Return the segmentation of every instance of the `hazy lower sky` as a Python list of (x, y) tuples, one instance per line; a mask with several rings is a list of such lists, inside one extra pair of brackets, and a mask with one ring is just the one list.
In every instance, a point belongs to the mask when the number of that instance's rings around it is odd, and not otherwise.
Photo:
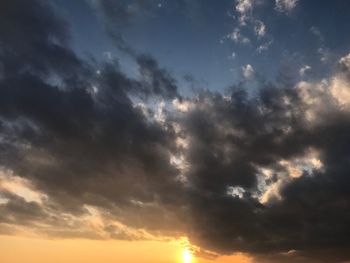
[(346, 0), (323, 1), (317, 0), (6, 0), (0, 2), (0, 263), (80, 263), (166, 263), (350, 263), (350, 42), (350, 2)]

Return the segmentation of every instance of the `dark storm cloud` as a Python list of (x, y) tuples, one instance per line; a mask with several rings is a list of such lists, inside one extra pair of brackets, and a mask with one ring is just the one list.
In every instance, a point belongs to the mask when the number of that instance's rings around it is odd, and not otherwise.
[(2, 75), (7, 76), (11, 76), (21, 72), (30, 71), (43, 74), (48, 74), (51, 69), (60, 74), (69, 75), (78, 66), (79, 61), (71, 50), (64, 48), (69, 38), (66, 30), (68, 25), (57, 17), (48, 4), (42, 1), (39, 7), (31, 2), (14, 0), (15, 1), (2, 1), (0, 4), (1, 26), (0, 24), (1, 46), (0, 55), (2, 67)]
[[(5, 4), (6, 10), (1, 17), (2, 25), (16, 25), (14, 34), (12, 27), (1, 33), (2, 56), (9, 59), (2, 60), (3, 73), (0, 84), (1, 116), (1, 161), (3, 167), (12, 169), (16, 174), (29, 178), (37, 185), (40, 190), (50, 194), (53, 200), (70, 212), (77, 214), (86, 212), (81, 208), (85, 198), (102, 205), (108, 206), (109, 202), (116, 203), (121, 207), (133, 206), (132, 199), (150, 202), (164, 198), (173, 199), (172, 190), (177, 183), (175, 179), (176, 169), (169, 164), (169, 154), (174, 148), (172, 127), (162, 126), (147, 119), (139, 108), (134, 106), (128, 94), (135, 96), (153, 95), (168, 98), (176, 95), (176, 86), (167, 74), (158, 68), (157, 63), (149, 57), (140, 58), (141, 72), (147, 74), (147, 81), (130, 79), (118, 70), (118, 65), (110, 63), (102, 66), (98, 75), (93, 66), (77, 58), (66, 43), (57, 40), (66, 33), (51, 8), (42, 1), (33, 1), (27, 9), (27, 1), (13, 1)], [(32, 28), (32, 38), (24, 33), (27, 27)], [(8, 38), (6, 32), (16, 35), (16, 38)], [(37, 62), (32, 60), (32, 55), (36, 58), (44, 57)], [(158, 87), (145, 83), (148, 81), (154, 82)], [(40, 13), (53, 15), (40, 17)], [(16, 55), (22, 52), (21, 57), (17, 59)], [(128, 217), (120, 219), (128, 222)], [(46, 52), (52, 48), (55, 52)], [(20, 43), (28, 43), (29, 47)], [(25, 39), (19, 39), (22, 34)], [(61, 58), (57, 62), (56, 56)]]
[[(347, 132), (349, 128), (348, 113), (343, 111), (331, 112), (318, 125), (313, 126), (303, 119), (304, 113), (300, 96), (293, 89), (279, 90), (267, 86), (262, 88), (259, 96), (249, 99), (244, 91), (234, 92), (229, 100), (219, 95), (207, 95), (197, 101), (197, 108), (186, 116), (186, 124), (191, 140), (188, 153), (190, 181), (195, 190), (191, 200), (191, 209), (193, 224), (193, 238), (203, 246), (225, 253), (240, 251), (255, 255), (259, 261), (270, 262), (339, 262), (350, 258), (346, 250), (350, 243), (349, 231), (346, 225), (349, 220), (349, 195), (347, 189), (350, 182), (348, 178), (349, 164), (349, 137)], [(258, 171), (255, 167), (269, 167), (278, 166), (279, 160), (292, 158), (303, 153), (309, 147), (315, 147), (322, 152), (322, 161), (325, 167), (324, 171), (311, 174), (304, 170), (304, 175), (281, 188), (282, 200), (271, 205), (258, 202), (252, 195), (256, 189)], [(225, 192), (228, 186), (240, 186), (246, 190), (242, 198), (227, 196)], [(320, 251), (328, 250), (326, 255)], [(333, 100), (327, 96), (326, 100)]]
[(45, 213), (40, 205), (36, 202), (27, 202), (24, 198), (5, 191), (0, 192), (1, 197), (6, 198), (8, 202), (0, 205), (1, 216), (0, 217), (0, 223), (7, 223), (26, 224), (30, 224), (30, 222), (34, 222), (39, 221), (46, 217)]
[[(222, 254), (245, 252), (261, 262), (338, 262), (349, 260), (350, 235), (348, 225), (350, 221), (349, 171), (350, 167), (350, 124), (349, 111), (330, 90), (318, 92), (321, 84), (313, 83), (311, 93), (307, 93), (306, 84), (295, 87), (287, 83), (272, 84), (259, 79), (259, 89), (255, 95), (247, 93), (245, 84), (231, 89), (229, 96), (207, 91), (198, 92), (194, 98), (181, 98), (177, 91), (176, 80), (150, 56), (133, 55), (139, 67), (140, 79), (131, 78), (121, 71), (117, 61), (95, 65), (78, 57), (69, 46), (68, 24), (58, 18), (52, 7), (44, 1), (2, 1), (0, 6), (0, 162), (3, 174), (12, 171), (0, 180), (11, 181), (18, 177), (29, 181), (35, 191), (43, 195), (41, 202), (29, 200), (0, 184), (0, 229), (8, 230), (8, 226), (25, 226), (47, 235), (59, 237), (110, 238), (133, 240), (144, 238), (136, 229), (143, 229), (154, 235), (167, 236), (188, 235), (193, 243), (204, 249)], [(300, 176), (290, 178), (288, 167), (280, 161), (303, 157), (311, 147), (316, 149), (323, 166), (322, 170), (303, 167)], [(179, 112), (165, 109), (163, 119), (157, 119), (148, 104), (150, 98), (168, 101), (176, 98), (179, 105), (190, 105), (185, 111)], [(261, 189), (262, 168), (270, 169), (272, 174), (265, 183), (268, 187), (282, 181), (278, 189), (280, 197), (263, 202), (260, 198), (266, 189)], [(82, 224), (81, 218), (94, 215), (90, 207), (96, 208), (104, 223), (101, 230)], [(124, 19), (129, 15), (117, 5), (110, 16)], [(348, 61), (345, 56), (339, 66), (345, 81), (348, 74)], [(184, 163), (174, 164), (173, 157), (184, 158)], [(178, 139), (185, 140), (185, 145), (178, 145)], [(115, 225), (115, 220), (126, 227)]]
[(137, 56), (137, 61), (140, 67), (140, 72), (144, 78), (144, 82), (146, 86), (145, 91), (149, 91), (151, 93), (155, 95), (161, 95), (165, 98), (170, 99), (174, 98), (178, 96), (177, 91), (176, 81), (166, 70), (159, 68), (157, 61), (152, 58), (152, 57), (144, 55)]

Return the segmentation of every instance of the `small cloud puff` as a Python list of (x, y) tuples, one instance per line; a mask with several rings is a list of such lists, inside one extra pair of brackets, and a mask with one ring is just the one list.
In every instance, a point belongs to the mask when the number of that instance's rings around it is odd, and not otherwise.
[(311, 67), (308, 65), (304, 65), (304, 66), (300, 68), (299, 72), (300, 76), (304, 76), (305, 75), (307, 71), (311, 70)]
[(248, 65), (242, 67), (242, 73), (245, 78), (248, 79), (252, 78), (255, 72), (253, 67), (249, 64), (246, 64)]
[(275, 10), (279, 12), (285, 13), (289, 13), (290, 12), (297, 6), (298, 0), (276, 0), (275, 3)]

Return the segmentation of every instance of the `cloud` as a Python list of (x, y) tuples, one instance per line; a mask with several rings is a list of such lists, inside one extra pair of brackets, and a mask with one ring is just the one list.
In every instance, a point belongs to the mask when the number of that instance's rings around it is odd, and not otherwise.
[(324, 41), (324, 37), (320, 30), (318, 30), (320, 29), (314, 26), (313, 26), (310, 28), (310, 32), (317, 37), (320, 41), (322, 44)]
[[(157, 98), (172, 99), (176, 97), (177, 88), (173, 79), (150, 56), (141, 56), (137, 58), (142, 79), (131, 79), (119, 71), (117, 64), (108, 62), (102, 65), (91, 65), (77, 57), (70, 48), (66, 40), (66, 32), (61, 32), (64, 28), (51, 7), (40, 1), (33, 1), (27, 8), (27, 2), (18, 0), (5, 5), (6, 9), (2, 8), (1, 25), (18, 23), (17, 31), (12, 31), (13, 38), (8, 37), (7, 29), (3, 26), (0, 41), (5, 50), (1, 53), (4, 72), (0, 82), (1, 92), (1, 166), (15, 175), (26, 179), (36, 186), (38, 190), (48, 195), (59, 211), (64, 210), (68, 213), (86, 213), (81, 208), (91, 197), (95, 202), (109, 206), (117, 202), (120, 206), (136, 206), (130, 201), (142, 199), (144, 203), (154, 202), (154, 212), (163, 213), (163, 208), (157, 208), (155, 197), (165, 195), (156, 192), (162, 189), (170, 194), (170, 184), (180, 184), (176, 179), (176, 168), (169, 163), (171, 148), (175, 149), (174, 139), (171, 126), (164, 126), (147, 118), (134, 104), (132, 99)], [(28, 27), (33, 29), (33, 39), (21, 31)], [(50, 15), (38, 19), (37, 12)], [(132, 214), (120, 216), (127, 221)], [(27, 44), (22, 46), (23, 40), (18, 38), (25, 37)], [(73, 182), (79, 182), (81, 187), (76, 187)], [(151, 173), (154, 180), (146, 179)], [(95, 74), (97, 66), (100, 74)], [(106, 194), (100, 195), (100, 190)], [(93, 86), (95, 92), (90, 91)], [(140, 182), (134, 185), (135, 180)]]
[[(135, 53), (133, 57), (138, 66), (139, 77), (132, 78), (120, 70), (120, 66), (115, 60), (98, 63), (88, 62), (76, 55), (70, 47), (68, 26), (57, 15), (53, 7), (44, 1), (14, 0), (0, 6), (0, 43), (1, 47), (0, 106), (0, 230), (7, 234), (28, 231), (52, 237), (80, 237), (96, 239), (123, 239), (127, 240), (175, 238), (186, 235), (191, 242), (209, 255), (221, 255), (239, 252), (247, 254), (257, 262), (340, 262), (349, 260), (349, 199), (350, 115), (348, 54), (340, 59), (334, 73), (326, 79), (294, 83), (289, 86), (256, 78), (257, 88), (254, 94), (248, 93), (246, 80), (230, 88), (226, 95), (201, 89), (189, 98), (179, 95), (176, 79), (152, 57)], [(248, 78), (254, 74), (254, 68), (248, 64), (243, 69), (243, 75)]]
[(236, 10), (239, 14), (239, 22), (241, 26), (247, 25), (246, 24), (248, 19), (249, 21), (250, 19), (251, 13), (253, 9), (254, 4), (254, 0), (236, 0), (237, 3), (235, 7)]
[(276, 0), (275, 3), (275, 10), (279, 12), (285, 13), (289, 13), (297, 6), (298, 2), (298, 0)]
[(300, 76), (304, 76), (307, 72), (311, 70), (311, 67), (308, 65), (304, 65), (304, 66), (300, 68), (299, 72)]
[(255, 29), (255, 33), (258, 37), (262, 37), (265, 36), (266, 32), (266, 28), (265, 24), (261, 21), (257, 20), (255, 24), (254, 31)]
[(253, 2), (255, 1), (252, 0), (238, 0), (237, 2), (236, 9), (238, 12), (243, 14), (248, 12), (252, 10), (253, 6)]
[(259, 53), (261, 53), (268, 50), (273, 43), (273, 40), (269, 41), (265, 43), (264, 43), (261, 45), (257, 47), (256, 51)]
[(242, 67), (242, 73), (245, 78), (248, 79), (252, 78), (252, 76), (253, 76), (255, 72), (253, 68), (250, 64), (246, 64), (248, 65)]
[(324, 63), (325, 63), (329, 62), (332, 56), (330, 51), (329, 50), (329, 49), (322, 47), (318, 49), (317, 52), (320, 56), (320, 61)]
[[(328, 101), (319, 105), (327, 111), (315, 113), (321, 115), (317, 123), (310, 123), (304, 103), (304, 95), (300, 94), (298, 89), (277, 90), (273, 88), (263, 89), (258, 97), (249, 100), (243, 91), (233, 92), (230, 100), (213, 94), (204, 95), (197, 103), (197, 109), (187, 122), (191, 140), (187, 157), (190, 164), (189, 178), (198, 195), (194, 197), (191, 209), (195, 221), (192, 238), (203, 246), (214, 248), (222, 253), (230, 253), (235, 246), (235, 251), (241, 251), (254, 255), (258, 262), (315, 262), (340, 261), (349, 257), (340, 246), (347, 239), (343, 228), (348, 217), (343, 211), (337, 209), (337, 202), (349, 198), (345, 192), (337, 190), (343, 180), (347, 181), (345, 172), (347, 168), (337, 162), (335, 156), (344, 151), (339, 148), (338, 139), (328, 144), (324, 139), (336, 137), (343, 141), (347, 136), (339, 138), (339, 132), (349, 126), (343, 123), (345, 116), (342, 108), (327, 91), (332, 86), (328, 86), (325, 90), (311, 98)], [(323, 259), (318, 254), (321, 250), (322, 243), (334, 253), (338, 251), (333, 259)], [(264, 200), (257, 201), (259, 194), (269, 194), (271, 203), (266, 205)], [(329, 209), (339, 215), (337, 220), (328, 214)], [(329, 123), (323, 116), (333, 116)], [(322, 197), (311, 190), (316, 187)], [(227, 196), (222, 195), (227, 191), (227, 186), (231, 190)], [(326, 201), (326, 207), (316, 205)], [(269, 169), (270, 173), (263, 172), (262, 168)], [(288, 253), (288, 251), (297, 251), (297, 253)], [(275, 256), (265, 257), (271, 253)], [(317, 149), (310, 151), (310, 147)], [(261, 183), (263, 178), (265, 186)]]
[(153, 94), (156, 94), (169, 99), (174, 98), (178, 95), (177, 91), (177, 87), (175, 79), (164, 69), (159, 68), (157, 61), (151, 57), (146, 55), (140, 55), (137, 57), (137, 61), (140, 67), (140, 71), (143, 78), (145, 86), (144, 90), (149, 91)]
[(227, 37), (237, 43), (245, 44), (249, 44), (251, 41), (250, 39), (246, 37), (241, 34), (241, 30), (239, 28), (235, 28), (232, 33), (227, 35)]
[(339, 63), (345, 72), (349, 72), (350, 70), (350, 54), (349, 54), (345, 56), (341, 58), (340, 57)]
[[(231, 40), (237, 43), (245, 45), (255, 45), (251, 36), (247, 37), (250, 30), (256, 38), (260, 40), (267, 36), (267, 28), (264, 22), (258, 19), (256, 15), (253, 12), (255, 8), (261, 4), (261, 1), (249, 0), (237, 0), (234, 9), (236, 12), (236, 24), (232, 32), (226, 35), (226, 38)], [(272, 42), (272, 40), (265, 44), (260, 44), (256, 49), (260, 54), (263, 50), (267, 50), (269, 45), (268, 43)]]

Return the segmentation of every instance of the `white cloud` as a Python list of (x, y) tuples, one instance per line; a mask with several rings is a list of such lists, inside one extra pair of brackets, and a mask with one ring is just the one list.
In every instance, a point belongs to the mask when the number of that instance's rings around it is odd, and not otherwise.
[[(232, 33), (228, 34), (225, 38), (232, 40), (236, 43), (245, 44), (252, 44), (252, 39), (247, 37), (241, 33), (244, 27), (244, 32), (249, 32), (249, 34), (253, 33), (258, 39), (265, 37), (267, 33), (267, 28), (264, 22), (258, 19), (254, 16), (253, 9), (261, 3), (261, 1), (255, 0), (236, 0), (236, 5), (233, 7), (236, 12), (236, 16), (235, 16), (237, 24)], [(261, 46), (260, 50), (267, 50), (268, 46)]]
[(321, 62), (325, 63), (329, 61), (331, 57), (331, 54), (329, 50), (325, 48), (320, 48), (318, 49), (318, 53), (319, 53), (321, 57), (320, 58)]
[[(314, 148), (310, 148), (301, 155), (290, 159), (281, 159), (278, 163), (277, 167), (266, 168), (262, 167), (257, 167), (259, 172), (258, 177), (258, 187), (260, 192), (257, 195), (257, 197), (261, 203), (266, 204), (273, 202), (282, 200), (281, 189), (294, 180), (302, 176), (314, 175), (314, 172), (323, 172), (323, 164), (320, 158), (321, 156), (321, 152)], [(271, 178), (276, 176), (276, 180), (271, 182)]]
[[(304, 118), (308, 125), (312, 125), (318, 123), (319, 119), (325, 113), (323, 112), (332, 106), (328, 104), (332, 103), (332, 99), (329, 95), (329, 81), (326, 79), (323, 80), (318, 82), (309, 82), (303, 81), (299, 82), (296, 86), (297, 91), (304, 105)], [(327, 105), (327, 107), (324, 106)]]
[(297, 91), (304, 104), (305, 121), (310, 125), (316, 124), (327, 116), (330, 111), (350, 111), (350, 83), (348, 77), (350, 70), (350, 54), (348, 54), (341, 58), (340, 58), (338, 62), (342, 69), (329, 78), (314, 82), (301, 81), (296, 86)]
[(341, 76), (336, 76), (331, 79), (330, 84), (330, 91), (331, 95), (335, 98), (341, 108), (350, 110), (350, 84), (346, 79)]
[(188, 100), (183, 99), (183, 100), (180, 101), (180, 100), (176, 98), (172, 102), (173, 107), (180, 112), (187, 112), (192, 108), (194, 107), (194, 103)]
[(164, 114), (165, 107), (165, 103), (163, 100), (159, 102), (157, 106), (156, 111), (154, 115), (154, 118), (158, 123), (163, 124), (165, 121), (165, 112)]
[[(30, 181), (21, 177), (14, 175), (12, 171), (0, 169), (0, 191), (5, 190), (17, 195), (23, 198), (28, 202), (33, 202), (42, 203), (42, 200), (46, 198), (46, 195), (43, 194), (39, 192), (35, 189)], [(0, 199), (0, 202), (5, 202), (6, 200), (0, 196), (1, 201)]]
[(251, 42), (250, 39), (242, 35), (240, 30), (239, 28), (235, 28), (232, 33), (227, 36), (229, 38), (235, 42), (238, 43), (245, 44), (249, 44)]
[(242, 71), (243, 75), (246, 79), (250, 79), (254, 74), (255, 72), (253, 68), (250, 64), (246, 64), (248, 65), (242, 67)]
[(307, 71), (311, 70), (311, 67), (308, 65), (304, 65), (304, 66), (300, 68), (299, 72), (300, 76), (304, 76), (305, 75)]
[(227, 189), (227, 195), (234, 197), (243, 198), (245, 191), (245, 189), (244, 188), (235, 186), (236, 187), (230, 186)]
[(255, 33), (258, 37), (262, 37), (265, 36), (266, 32), (266, 28), (265, 24), (261, 21), (260, 20), (256, 20), (255, 23), (254, 29)]
[(108, 60), (113, 60), (113, 56), (112, 52), (108, 51), (104, 51), (106, 52), (103, 52), (103, 56)]
[(343, 57), (339, 60), (339, 64), (349, 71), (350, 71), (350, 52), (349, 54)]
[(253, 0), (238, 0), (237, 3), (236, 7), (236, 11), (243, 14), (248, 12), (252, 10), (253, 6)]
[(240, 24), (242, 25), (246, 25), (247, 20), (251, 19), (250, 18), (250, 14), (253, 8), (253, 0), (238, 0), (237, 3), (237, 5), (235, 7), (236, 11), (240, 14), (239, 19)]
[(292, 11), (296, 6), (298, 2), (298, 0), (275, 0), (275, 10), (280, 11), (278, 12), (288, 13)]
[(265, 43), (261, 45), (256, 49), (258, 53), (262, 53), (263, 51), (267, 51), (273, 42), (272, 40), (270, 41)]
[(230, 57), (231, 59), (235, 59), (236, 57), (236, 53), (234, 52), (233, 51)]

